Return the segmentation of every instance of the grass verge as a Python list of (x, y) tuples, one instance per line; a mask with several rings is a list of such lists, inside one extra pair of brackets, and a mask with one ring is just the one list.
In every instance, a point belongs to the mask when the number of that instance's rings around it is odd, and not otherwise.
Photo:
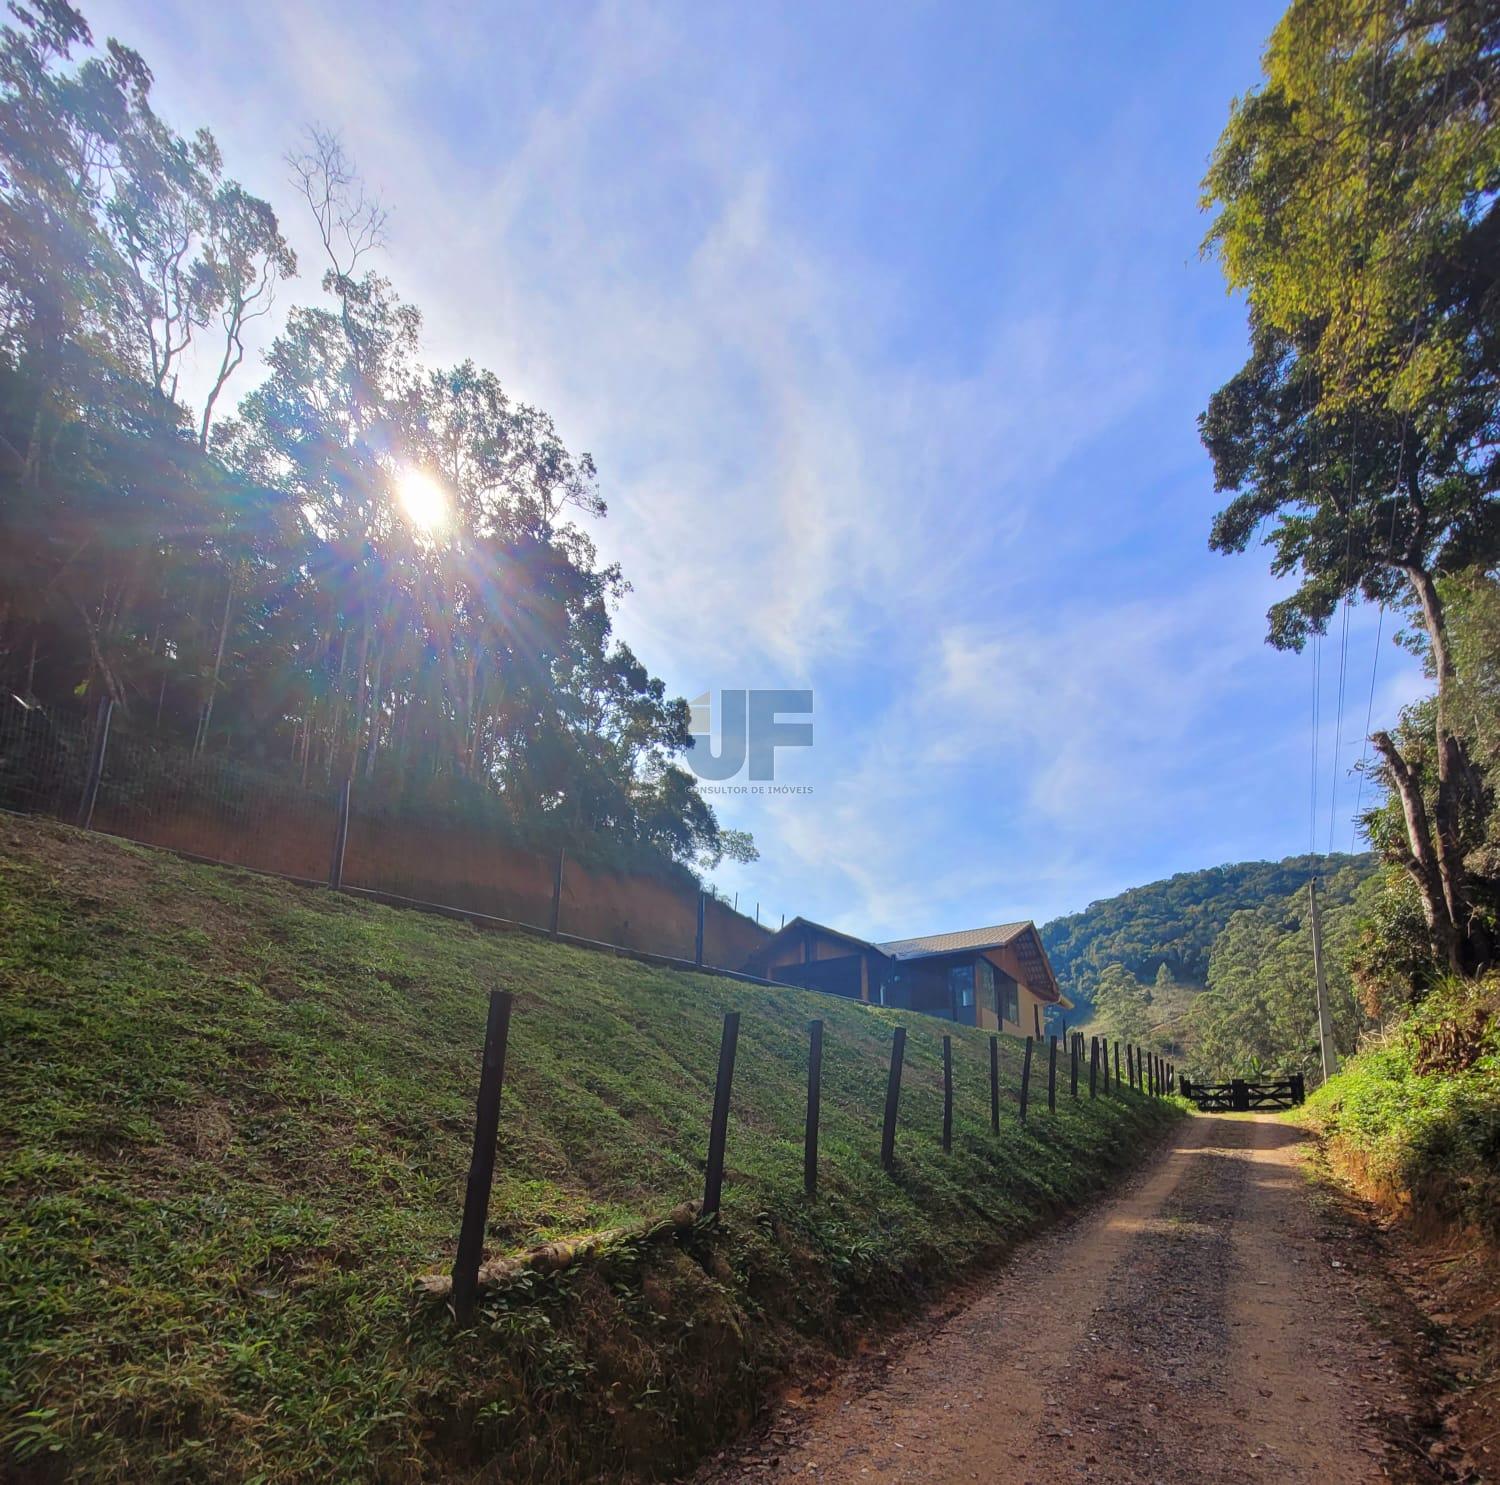
[(1421, 1228), (1469, 1227), (1492, 1244), (1500, 1239), (1500, 977), (1477, 983), (1452, 981), (1433, 991), (1405, 1018), (1347, 1063), (1343, 1070), (1310, 1097), (1303, 1115), (1325, 1136), (1334, 1169), (1366, 1197), (1401, 1212)]
[[(904, 1313), (973, 1263), (994, 1256), (1125, 1168), (1178, 1108), (1128, 1095), (1071, 1100), (1060, 1078), (1058, 1114), (1047, 1115), (1042, 1065), (1027, 1128), (1016, 1119), (1021, 1045), (1003, 1038), (1001, 1134), (990, 1133), (985, 1034), (824, 997), (678, 973), (217, 869), (35, 820), (0, 820), (0, 1475), (97, 1480), (625, 1479), (672, 1473), (743, 1427), (781, 1379)], [(462, 1199), (487, 989), (516, 992), (488, 1248), (490, 1255), (657, 1217), (699, 1194), (721, 1014), (743, 1011), (722, 1225), (662, 1243), (622, 1242), (559, 1274), (529, 1273), (485, 1299), (479, 1323), (462, 1334), (412, 1287), (415, 1275), (449, 1265)], [(800, 1194), (807, 1022), (825, 1019), (822, 1191), (814, 1204)], [(890, 1030), (910, 1027), (896, 1171), (885, 1176), (876, 1159)], [(942, 1031), (955, 1035), (957, 1103), (952, 1154), (940, 1151)]]
[(1500, 1290), (1500, 977), (1479, 983), (1451, 982), (1432, 991), (1406, 1018), (1378, 1038), (1313, 1095), (1298, 1115), (1320, 1131), (1329, 1174), (1342, 1186), (1391, 1214), (1380, 1237), (1382, 1259), (1398, 1283), (1411, 1314), (1392, 1328), (1412, 1376), (1414, 1394), (1427, 1396), (1434, 1415), (1426, 1436), (1401, 1440), (1423, 1456), (1422, 1478), (1491, 1479), (1500, 1453), (1500, 1316), (1494, 1297)]

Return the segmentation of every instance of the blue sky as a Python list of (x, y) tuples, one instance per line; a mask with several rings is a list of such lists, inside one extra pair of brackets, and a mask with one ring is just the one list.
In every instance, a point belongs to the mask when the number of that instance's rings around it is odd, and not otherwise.
[[(1282, 6), (1268, 3), (799, 5), (358, 3), (353, 0), (88, 5), (94, 30), (137, 46), (157, 73), (159, 109), (180, 129), (210, 125), (233, 173), (277, 205), (308, 266), (315, 262), (280, 159), (311, 120), (333, 127), (394, 212), (382, 270), (425, 312), (428, 359), (475, 358), (554, 415), (571, 446), (594, 453), (611, 513), (594, 534), (633, 583), (618, 630), (678, 694), (728, 687), (811, 687), (815, 746), (782, 754), (777, 779), (812, 793), (725, 802), (721, 817), (756, 834), (762, 861), (714, 874), (740, 901), (886, 938), (1060, 912), (1175, 871), (1308, 849), (1313, 660), (1263, 645), (1264, 611), (1276, 595), (1262, 554), (1224, 559), (1205, 545), (1217, 498), (1193, 420), (1244, 355), (1244, 312), (1199, 252), (1198, 183), (1233, 96), (1255, 84), (1261, 47)], [(1318, 838), (1347, 846), (1377, 617), (1354, 612), (1344, 725), (1335, 755), (1337, 646), (1326, 648)], [(1386, 641), (1373, 698), (1377, 724), (1422, 689), (1413, 662)], [(282, 303), (317, 295), (309, 270)]]

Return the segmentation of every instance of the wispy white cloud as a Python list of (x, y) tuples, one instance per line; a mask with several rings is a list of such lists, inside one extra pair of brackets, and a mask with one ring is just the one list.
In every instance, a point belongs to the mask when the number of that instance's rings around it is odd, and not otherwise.
[[(1200, 229), (1172, 235), (1151, 216), (1157, 105), (1124, 104), (1046, 188), (1044, 211), (1016, 213), (993, 238), (993, 272), (960, 355), (898, 333), (916, 288), (870, 243), (828, 235), (808, 205), (788, 138), (820, 123), (815, 98), (792, 123), (767, 109), (768, 92), (704, 68), (684, 18), (652, 4), (369, 15), (343, 0), (144, 9), (109, 0), (93, 7), (99, 28), (138, 42), (158, 72), (169, 118), (214, 125), (231, 166), (283, 209), (313, 279), (316, 262), (279, 162), (304, 120), (332, 124), (395, 209), (387, 271), (425, 312), (432, 359), (477, 358), (555, 415), (568, 441), (597, 454), (611, 514), (595, 534), (634, 582), (620, 628), (648, 663), (687, 695), (710, 685), (812, 685), (818, 697), (818, 746), (788, 766), (815, 794), (725, 809), (759, 836), (764, 863), (723, 877), (747, 896), (893, 934), (985, 916), (1046, 915), (1192, 851), (1278, 849), (1245, 792), (1291, 791), (1297, 711), (1270, 703), (1298, 672), (1259, 645), (1267, 582), (1251, 559), (1163, 582), (1159, 501), (1207, 521), (1206, 471), (1191, 462), (1191, 405), (1173, 402), (1185, 375), (1203, 376), (1203, 324), (1186, 320), (1177, 269)], [(1025, 176), (1024, 139), (994, 167)], [(1151, 472), (1132, 484), (1122, 457)]]

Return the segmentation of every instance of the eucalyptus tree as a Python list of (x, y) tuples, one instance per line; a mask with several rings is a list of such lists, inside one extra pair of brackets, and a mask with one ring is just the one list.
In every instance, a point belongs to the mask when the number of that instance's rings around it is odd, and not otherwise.
[[(747, 837), (723, 831), (678, 758), (688, 744), (687, 711), (613, 634), (613, 609), (626, 588), (619, 566), (601, 561), (588, 527), (606, 514), (592, 459), (571, 453), (547, 413), (509, 398), (495, 375), (468, 362), (436, 371), (419, 362), (420, 314), (364, 261), (384, 241), (385, 209), (368, 196), (335, 134), (315, 129), (289, 163), (325, 256), (321, 301), (291, 309), (265, 353), (262, 381), (224, 418), (229, 385), (246, 360), (246, 330), (298, 268), (272, 208), (227, 176), (211, 133), (178, 134), (154, 113), (145, 60), (112, 40), (97, 48), (82, 15), (64, 0), (15, 0), (0, 35), (0, 665), (21, 693), (55, 703), (101, 691), (128, 708), (144, 701), (163, 734), (256, 757), (277, 753), (331, 779), (354, 771), (391, 789), (496, 801), (528, 832), (594, 833), (683, 861), (754, 855)], [(202, 407), (188, 408), (184, 388), (202, 381)]]
[[(218, 147), (205, 129), (184, 140), (153, 113), (150, 70), (138, 54), (112, 40), (97, 50), (83, 15), (62, 0), (13, 4), (0, 37), (0, 461), (4, 645), (27, 650), (26, 684), (34, 684), (39, 640), (45, 634), (46, 671), (64, 693), (99, 686), (124, 705), (146, 693), (162, 705), (170, 671), (207, 663), (205, 602), (219, 585), (234, 498), (221, 470), (200, 456), (213, 405), (205, 408), (196, 452), (188, 440), (189, 412), (176, 397), (183, 359), (214, 313), (228, 316), (227, 334), (236, 333), (234, 302), (255, 291), (235, 288), (234, 279), (269, 254), (278, 276), (293, 266), (269, 207), (223, 177)], [(231, 356), (212, 390), (217, 398), (238, 364)]]

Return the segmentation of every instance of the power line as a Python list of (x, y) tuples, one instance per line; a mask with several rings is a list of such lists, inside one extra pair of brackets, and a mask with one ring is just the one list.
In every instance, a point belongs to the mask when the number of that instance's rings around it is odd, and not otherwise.
[(1309, 856), (1315, 857), (1316, 849), (1319, 756), (1321, 670), (1321, 635), (1315, 632), (1313, 638), (1313, 676), (1310, 777)]
[[(1350, 853), (1354, 853), (1357, 842), (1365, 772), (1373, 713), (1373, 706), (1383, 634), (1383, 622), (1386, 605), (1383, 600), (1379, 607), (1366, 718), (1360, 761), (1357, 771), (1358, 777), (1357, 793), (1350, 838)], [(1394, 529), (1394, 509), (1392, 523)]]
[(1342, 626), (1337, 691), (1336, 722), (1332, 758), (1329, 810), (1328, 855), (1333, 853), (1339, 771), (1339, 757), (1342, 733), (1342, 721), (1345, 701), (1348, 646), (1351, 601), (1346, 592), (1343, 605)]

